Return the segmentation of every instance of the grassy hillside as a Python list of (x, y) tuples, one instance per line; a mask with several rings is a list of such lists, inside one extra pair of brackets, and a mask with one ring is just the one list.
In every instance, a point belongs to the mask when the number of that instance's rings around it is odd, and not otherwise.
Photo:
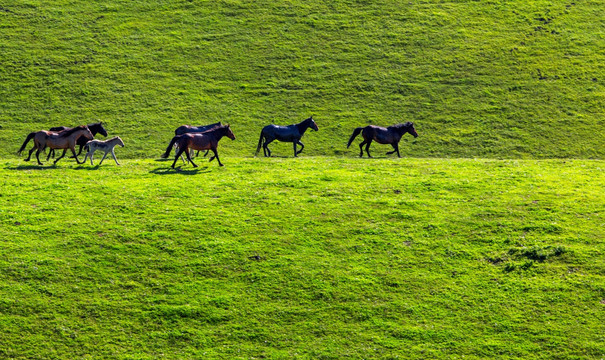
[(535, 161), (390, 159), (364, 160), (327, 157), (263, 160), (224, 157), (225, 167), (205, 166), (167, 172), (167, 161), (125, 160), (122, 168), (109, 163), (98, 168), (61, 163), (56, 167), (28, 166), (18, 160), (4, 161), (0, 169), (0, 358), (223, 359), (306, 359), (489, 358), (598, 359), (605, 356), (605, 247), (603, 241), (604, 174), (601, 161), (569, 160)]
[[(224, 149), (227, 153), (251, 156), (261, 127), (268, 123), (290, 124), (314, 114), (321, 132), (307, 134), (305, 155), (356, 155), (344, 146), (354, 127), (371, 123), (382, 125), (414, 120), (421, 135), (416, 141), (408, 137), (402, 147), (407, 157), (604, 158), (603, 137), (605, 61), (602, 26), (605, 10), (600, 1), (578, 0), (573, 2), (527, 1), (324, 1), (285, 2), (277, 1), (6, 1), (0, 5), (0, 156), (12, 156), (28, 132), (58, 125), (73, 125), (103, 120), (112, 135), (122, 135), (127, 144), (124, 157), (157, 157), (178, 125), (230, 121), (239, 140)], [(290, 155), (289, 145), (275, 145), (276, 155)]]

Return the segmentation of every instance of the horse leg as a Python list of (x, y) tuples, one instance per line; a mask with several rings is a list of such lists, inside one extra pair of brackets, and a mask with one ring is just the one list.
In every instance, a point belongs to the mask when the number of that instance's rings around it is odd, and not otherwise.
[(304, 145), (299, 139), (297, 142), (301, 147), (301, 149), (296, 153), (299, 154), (303, 151), (303, 150), (305, 146)]
[(392, 143), (393, 151), (386, 152), (387, 156), (388, 155), (395, 153), (397, 150), (397, 145), (396, 143)]
[(107, 151), (106, 151), (103, 156), (99, 164), (100, 166), (102, 163), (102, 162), (106, 157), (108, 153)]
[[(36, 152), (36, 157), (38, 164), (39, 165), (43, 165), (40, 160), (39, 158), (39, 154), (41, 150), (39, 147)], [(31, 153), (30, 154), (31, 156)], [(28, 160), (29, 162), (29, 159)]]
[(35, 149), (36, 151), (36, 146), (34, 146), (29, 152), (29, 156), (25, 159), (23, 160), (26, 161), (30, 161), (32, 154), (34, 151)]
[(365, 149), (368, 156), (369, 157), (371, 158), (372, 156), (370, 154), (369, 149), (371, 142), (371, 140), (367, 142)]
[[(184, 159), (186, 158), (182, 155), (182, 152), (180, 157), (184, 165), (185, 164), (188, 162)], [(177, 148), (178, 150), (178, 147)]]
[[(73, 156), (75, 159), (77, 164), (83, 164), (84, 162), (85, 161), (81, 162), (80, 163), (78, 156), (76, 154), (75, 149), (75, 145), (74, 147), (70, 147), (71, 153), (72, 151)], [(64, 153), (65, 153), (67, 149), (65, 149)]]
[(90, 157), (91, 165), (91, 166), (95, 164), (93, 164), (93, 159), (94, 151), (93, 149), (89, 149), (89, 150), (85, 155), (85, 157), (83, 161), (85, 163), (87, 158)]
[(114, 148), (113, 150), (112, 148), (111, 153), (117, 165), (120, 165), (119, 162), (118, 162), (114, 152)]
[(293, 141), (294, 157), (297, 157), (297, 153), (296, 146), (297, 145), (296, 141)]
[(365, 138), (363, 142), (359, 144), (360, 150), (360, 155), (358, 156), (363, 157), (363, 147), (366, 143), (366, 142)]
[(54, 149), (50, 149), (50, 150), (47, 156), (46, 161), (50, 161), (49, 160), (52, 154), (53, 156), (54, 154)]
[(270, 140), (270, 141), (266, 138), (265, 137), (265, 141), (263, 145), (263, 149), (264, 151), (265, 157), (271, 157), (271, 152), (269, 148), (268, 147), (269, 143), (270, 143), (274, 140)]
[(172, 165), (173, 170), (175, 167), (175, 165), (177, 161), (182, 155), (182, 153), (186, 150), (184, 150), (179, 147), (178, 152), (176, 154), (175, 159)]
[(212, 148), (211, 150), (213, 151), (214, 155), (211, 159), (211, 160), (215, 158), (216, 158), (219, 164), (219, 166), (224, 166), (221, 162), (219, 158), (218, 153), (216, 148)]
[(208, 154), (210, 150), (207, 150), (204, 155), (205, 158)]
[[(175, 153), (177, 153), (179, 148), (178, 146), (179, 145), (175, 143), (173, 146), (174, 148)], [(183, 162), (183, 164), (186, 164), (186, 162), (183, 156), (181, 155), (180, 157)]]
[(56, 164), (59, 160), (65, 156), (67, 149), (63, 149), (63, 151), (61, 155), (61, 156), (56, 159), (55, 160), (53, 163), (54, 164)]
[(194, 151), (192, 149), (191, 151), (187, 151), (185, 152), (188, 159), (191, 163), (193, 166), (194, 167), (198, 167), (198, 165), (196, 165), (193, 161), (191, 157), (191, 154), (190, 153)]

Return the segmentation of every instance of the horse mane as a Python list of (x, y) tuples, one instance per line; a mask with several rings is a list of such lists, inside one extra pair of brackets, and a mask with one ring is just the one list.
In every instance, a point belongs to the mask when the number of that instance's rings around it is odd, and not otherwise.
[(70, 130), (65, 130), (59, 133), (62, 137), (70, 136), (71, 135), (77, 131), (87, 128), (86, 126), (82, 125), (69, 129)]
[(401, 123), (390, 126), (389, 127), (389, 128), (398, 129), (404, 129), (408, 128), (414, 124), (411, 122), (407, 122), (405, 123)]

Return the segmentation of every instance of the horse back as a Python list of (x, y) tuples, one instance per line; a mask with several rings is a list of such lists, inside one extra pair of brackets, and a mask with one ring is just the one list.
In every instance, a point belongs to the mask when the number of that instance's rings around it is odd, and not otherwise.
[(301, 135), (296, 125), (282, 126), (272, 124), (264, 127), (262, 133), (266, 136), (270, 136), (278, 140), (287, 142), (296, 140), (300, 139)]
[(399, 141), (400, 137), (397, 133), (393, 132), (386, 128), (374, 125), (368, 125), (363, 129), (362, 133), (363, 137), (367, 140), (371, 139), (381, 144), (390, 144)]
[(177, 142), (179, 148), (183, 148), (187, 147), (196, 150), (206, 150), (211, 149), (214, 137), (208, 135), (204, 133), (186, 133), (181, 135)]
[(212, 124), (200, 126), (183, 125), (179, 127), (175, 130), (175, 135), (182, 135), (188, 133), (199, 133), (207, 131), (221, 125), (221, 124), (222, 123), (218, 122)]
[(184, 134), (188, 132), (188, 129), (192, 126), (186, 125), (181, 125), (183, 126), (179, 126), (175, 131), (175, 135), (180, 135)]
[(71, 129), (71, 128), (63, 126), (59, 126), (57, 127), (52, 127), (48, 130), (52, 132), (57, 132)]

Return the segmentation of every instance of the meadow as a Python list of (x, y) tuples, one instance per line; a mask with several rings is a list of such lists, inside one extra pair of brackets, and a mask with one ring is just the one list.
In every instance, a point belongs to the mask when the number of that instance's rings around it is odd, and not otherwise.
[(443, 158), (572, 158), (603, 159), (605, 150), (603, 137), (605, 60), (601, 22), (594, 20), (605, 18), (605, 10), (599, 1), (440, 1), (307, 1), (303, 2), (247, 1), (85, 1), (5, 1), (0, 9), (0, 156), (13, 156), (28, 132), (59, 126), (72, 126), (104, 120), (110, 135), (121, 135), (127, 146), (122, 155), (129, 158), (156, 158), (169, 142), (175, 128), (183, 124), (202, 125), (220, 121), (231, 124), (239, 141), (226, 150), (237, 156), (252, 156), (262, 126), (272, 123), (285, 125), (299, 122), (313, 115), (321, 131), (305, 140), (308, 155), (344, 155), (346, 142), (354, 128), (372, 123), (384, 126), (412, 120), (423, 140), (410, 143), (409, 156)]
[(3, 358), (111, 358), (115, 359), (194, 358), (295, 358), (332, 359), (347, 358), (603, 358), (605, 300), (603, 224), (603, 162), (580, 160), (504, 160), (358, 159), (315, 157), (294, 159), (224, 158), (225, 168), (212, 164), (178, 171), (168, 169), (169, 161), (125, 160), (123, 165), (38, 167), (6, 160), (0, 169), (1, 248), (0, 255), (0, 353)]
[[(395, 359), (400, 358), (605, 359), (605, 284), (604, 177), (605, 60), (601, 1), (494, 0), (486, 1), (273, 1), (133, 0), (69, 1), (7, 0), (0, 7), (0, 359), (260, 359)], [(28, 163), (15, 153), (29, 132), (57, 126), (71, 126), (102, 121), (110, 136), (120, 135), (127, 146), (115, 150), (121, 166), (106, 158), (102, 166), (78, 165), (64, 158), (56, 166)], [(201, 125), (216, 122), (230, 123), (237, 140), (222, 140), (218, 148), (224, 167), (198, 159), (199, 168), (159, 159), (178, 125)], [(383, 155), (391, 147), (372, 144), (373, 159), (358, 159), (358, 140), (347, 150), (347, 141), (354, 128), (370, 124), (385, 126), (412, 120), (420, 137), (403, 136), (400, 159)], [(272, 143), (273, 158), (253, 157), (263, 125), (297, 123), (312, 115), (320, 129), (304, 136), (305, 151), (292, 159), (292, 144)]]

